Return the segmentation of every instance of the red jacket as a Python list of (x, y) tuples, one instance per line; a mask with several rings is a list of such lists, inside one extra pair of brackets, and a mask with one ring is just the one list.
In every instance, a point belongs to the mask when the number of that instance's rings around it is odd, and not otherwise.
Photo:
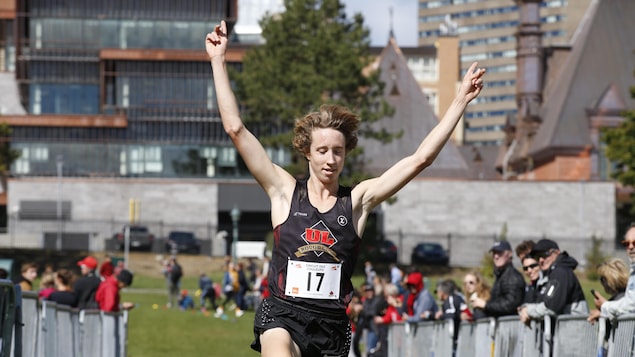
[(119, 307), (120, 299), (118, 282), (115, 276), (111, 275), (101, 282), (97, 290), (95, 298), (99, 306), (100, 310), (107, 312), (119, 312)]

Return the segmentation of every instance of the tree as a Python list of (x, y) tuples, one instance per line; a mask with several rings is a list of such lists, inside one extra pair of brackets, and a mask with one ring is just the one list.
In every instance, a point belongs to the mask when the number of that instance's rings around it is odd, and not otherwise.
[[(603, 130), (602, 139), (606, 145), (605, 156), (615, 164), (616, 169), (611, 173), (611, 177), (617, 180), (625, 186), (635, 187), (635, 152), (633, 148), (635, 148), (635, 109), (624, 112), (625, 120), (618, 126), (614, 128), (607, 128)], [(631, 87), (631, 97), (635, 98), (635, 87)], [(635, 202), (635, 190), (631, 196), (631, 202)], [(631, 213), (635, 215), (635, 203), (631, 208)]]
[[(254, 129), (265, 146), (280, 148), (290, 148), (294, 120), (317, 108), (324, 103), (334, 103), (343, 105), (359, 114), (363, 121), (359, 134), (389, 143), (395, 135), (387, 132), (376, 132), (370, 129), (370, 124), (382, 118), (392, 116), (394, 109), (383, 99), (384, 85), (379, 79), (379, 71), (363, 72), (371, 64), (369, 32), (363, 25), (363, 18), (359, 13), (351, 20), (347, 19), (343, 5), (337, 0), (284, 0), (285, 13), (264, 16), (260, 23), (265, 44), (249, 50), (243, 60), (242, 71), (233, 73), (235, 80), (237, 96), (246, 109), (243, 113), (245, 123)], [(367, 177), (363, 170), (363, 162), (358, 157), (363, 149), (359, 148), (349, 154), (342, 180), (342, 184), (353, 184)], [(288, 170), (296, 175), (305, 174), (307, 166), (302, 156), (294, 155)]]

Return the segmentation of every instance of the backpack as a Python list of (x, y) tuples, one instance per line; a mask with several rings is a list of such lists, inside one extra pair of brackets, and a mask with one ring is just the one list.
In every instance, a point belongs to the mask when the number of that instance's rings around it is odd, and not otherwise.
[(180, 265), (176, 264), (174, 264), (171, 268), (170, 274), (170, 278), (172, 283), (176, 283), (179, 281), (183, 274)]

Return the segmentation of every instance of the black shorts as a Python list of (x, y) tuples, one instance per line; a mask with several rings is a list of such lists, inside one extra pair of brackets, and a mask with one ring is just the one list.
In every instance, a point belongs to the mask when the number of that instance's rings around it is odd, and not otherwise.
[(251, 349), (261, 352), (260, 336), (264, 331), (274, 328), (283, 328), (290, 334), (292, 339), (299, 347), (303, 357), (320, 356), (348, 356), (351, 342), (351, 327), (349, 319), (345, 312), (330, 312), (308, 309), (274, 297), (271, 297), (263, 300), (256, 312), (254, 323), (254, 341), (251, 345)]

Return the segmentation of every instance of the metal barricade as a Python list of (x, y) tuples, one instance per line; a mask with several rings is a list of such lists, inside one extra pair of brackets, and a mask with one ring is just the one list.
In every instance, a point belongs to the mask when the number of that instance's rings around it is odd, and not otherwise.
[(543, 346), (543, 321), (531, 321), (529, 325), (522, 325), (521, 334), (520, 340), (522, 341), (522, 356), (527, 357), (534, 357), (543, 356), (542, 352)]
[(83, 310), (79, 312), (79, 344), (80, 356), (87, 356), (94, 355), (102, 351), (102, 333), (101, 314), (99, 310)]
[(562, 315), (557, 317), (556, 321), (552, 357), (572, 356), (587, 357), (597, 357), (598, 347), (598, 335), (599, 329), (597, 323), (592, 325), (587, 320), (588, 316), (568, 315)]
[(419, 322), (418, 324), (411, 324), (412, 339), (411, 356), (434, 356), (435, 336), (435, 322), (431, 321), (427, 321), (423, 322)]
[(631, 357), (635, 356), (635, 314), (627, 314), (619, 317), (615, 320), (611, 321), (611, 334), (609, 338), (608, 353), (608, 357)]
[(400, 322), (396, 322), (389, 325), (388, 330), (388, 336), (387, 357), (411, 357), (411, 348), (412, 340), (411, 335), (407, 333), (406, 328), (406, 323)]
[(0, 282), (0, 312), (2, 317), (0, 319), (0, 356), (7, 356), (11, 353), (16, 309), (16, 297), (14, 289), (14, 284), (9, 280), (2, 279)]
[(57, 352), (56, 356), (62, 356), (75, 357), (75, 343), (77, 336), (72, 332), (74, 331), (72, 314), (77, 314), (77, 310), (73, 311), (69, 306), (62, 305), (58, 305), (56, 311)]
[(22, 357), (38, 357), (38, 347), (40, 319), (40, 313), (38, 297), (35, 292), (27, 291), (22, 293)]
[(485, 319), (480, 319), (475, 322), (475, 339), (476, 343), (474, 349), (475, 356), (491, 356), (493, 351), (496, 321), (494, 318), (483, 318)]
[(40, 325), (38, 343), (38, 356), (43, 357), (55, 357), (58, 350), (57, 347), (58, 342), (56, 313), (57, 307), (56, 303), (44, 300), (41, 304)]
[(434, 343), (433, 347), (434, 353), (430, 356), (452, 356), (454, 348), (454, 321), (450, 319), (446, 320), (434, 322)]
[(106, 313), (102, 312), (101, 318), (102, 324), (102, 353), (101, 357), (126, 357), (126, 344), (127, 316), (127, 310), (122, 313)]
[(476, 356), (475, 348), (476, 342), (476, 335), (475, 337), (476, 324), (472, 322), (462, 321), (459, 327), (459, 331), (457, 341), (457, 348), (456, 355), (462, 357), (469, 357)]
[(522, 357), (522, 344), (521, 340), (523, 336), (522, 333), (523, 326), (518, 316), (504, 316), (497, 319), (497, 323), (494, 341), (494, 356), (499, 357)]

